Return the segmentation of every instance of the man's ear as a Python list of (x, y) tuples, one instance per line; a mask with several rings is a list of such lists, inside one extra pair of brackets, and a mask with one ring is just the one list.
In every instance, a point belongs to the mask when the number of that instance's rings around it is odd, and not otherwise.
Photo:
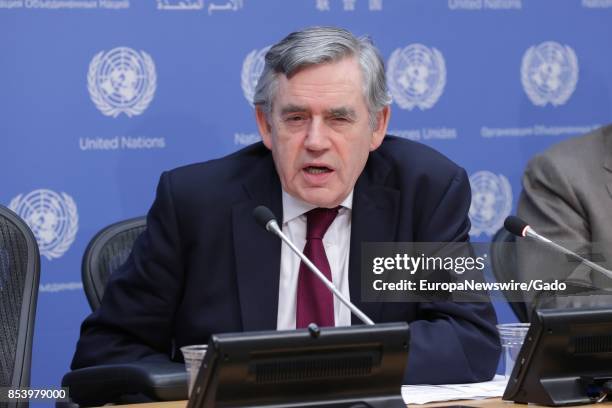
[(381, 111), (377, 113), (376, 127), (373, 131), (373, 133), (370, 145), (370, 152), (378, 148), (382, 142), (386, 134), (391, 113), (390, 106), (385, 106)]
[(272, 149), (271, 131), (271, 127), (268, 121), (267, 116), (265, 112), (259, 104), (255, 109), (256, 120), (259, 132), (262, 138), (263, 143), (268, 149)]

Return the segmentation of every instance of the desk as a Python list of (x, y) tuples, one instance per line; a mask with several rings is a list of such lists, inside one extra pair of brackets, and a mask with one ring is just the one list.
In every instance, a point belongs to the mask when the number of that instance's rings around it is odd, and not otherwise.
[[(448, 401), (419, 405), (410, 405), (409, 408), (432, 408), (445, 406), (460, 405), (482, 408), (526, 408), (528, 405), (520, 404), (516, 404), (502, 401), (500, 398), (488, 398), (490, 399), (474, 400)], [(130, 408), (185, 408), (188, 401), (174, 401), (172, 402), (163, 402), (139, 404), (121, 405), (121, 407)], [(612, 402), (599, 403), (601, 404), (591, 405), (603, 408), (612, 408)], [(534, 407), (538, 407), (538, 405), (529, 405), (529, 408)]]

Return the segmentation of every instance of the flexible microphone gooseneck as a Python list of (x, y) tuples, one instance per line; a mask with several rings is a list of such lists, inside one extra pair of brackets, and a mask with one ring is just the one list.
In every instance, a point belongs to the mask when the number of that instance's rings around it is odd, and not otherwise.
[(289, 239), (282, 231), (279, 227), (274, 215), (269, 208), (262, 206), (258, 206), (253, 210), (253, 215), (259, 224), (268, 231), (279, 237), (284, 242), (297, 254), (304, 263), (318, 278), (326, 287), (364, 323), (368, 325), (374, 325), (374, 322), (358, 308), (341, 294), (340, 292), (324, 275)]
[(519, 237), (528, 237), (536, 240), (546, 245), (583, 263), (593, 269), (603, 274), (609, 278), (612, 278), (612, 271), (609, 270), (597, 264), (562, 246), (539, 234), (527, 223), (519, 217), (513, 216), (508, 216), (504, 223), (504, 227), (511, 233)]

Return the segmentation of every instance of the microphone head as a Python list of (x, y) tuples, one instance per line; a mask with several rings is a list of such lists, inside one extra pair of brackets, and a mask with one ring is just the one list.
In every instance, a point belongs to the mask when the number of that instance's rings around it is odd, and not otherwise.
[(508, 216), (504, 222), (504, 227), (511, 233), (517, 236), (521, 237), (525, 237), (525, 229), (530, 226), (525, 221), (520, 218), (516, 216)]
[(256, 220), (264, 229), (268, 230), (268, 225), (270, 221), (276, 221), (275, 217), (271, 210), (265, 206), (261, 205), (256, 207), (253, 211), (253, 215)]

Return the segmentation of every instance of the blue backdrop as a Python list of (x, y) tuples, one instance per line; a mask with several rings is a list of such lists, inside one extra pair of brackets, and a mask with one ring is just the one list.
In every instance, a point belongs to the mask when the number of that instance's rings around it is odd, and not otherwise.
[[(611, 89), (612, 85), (612, 0), (194, 0), (0, 0), (0, 172), (2, 179), (0, 202), (16, 210), (34, 230), (41, 248), (42, 270), (33, 357), (33, 385), (56, 386), (68, 368), (78, 334), (79, 323), (89, 312), (80, 281), (80, 261), (86, 245), (99, 229), (119, 220), (144, 214), (152, 201), (159, 174), (167, 168), (226, 155), (258, 139), (250, 100), (266, 47), (298, 28), (313, 25), (338, 25), (374, 39), (386, 62), (393, 102), (390, 133), (429, 144), (464, 166), (470, 175), (474, 195), (471, 213), (474, 240), (487, 241), (517, 204), (521, 174), (528, 159), (551, 144), (612, 121)], [(496, 307), (502, 321), (514, 318), (502, 303)]]

